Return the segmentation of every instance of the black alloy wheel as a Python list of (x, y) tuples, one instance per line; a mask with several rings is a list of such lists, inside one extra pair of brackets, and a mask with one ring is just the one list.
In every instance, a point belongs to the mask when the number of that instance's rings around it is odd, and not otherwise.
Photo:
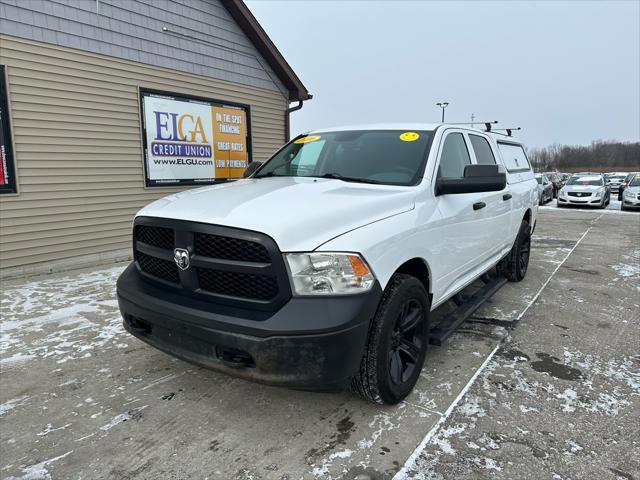
[(527, 231), (520, 239), (520, 244), (518, 250), (518, 268), (521, 276), (524, 277), (526, 274), (528, 268), (531, 246), (531, 234)]
[(389, 372), (392, 382), (397, 385), (403, 384), (412, 376), (414, 371), (417, 366), (424, 344), (428, 341), (422, 328), (421, 327), (424, 321), (424, 312), (421, 304), (416, 299), (409, 299), (402, 306), (399, 313), (393, 330), (391, 334), (388, 356), (389, 364)]
[(531, 246), (531, 229), (527, 220), (522, 220), (519, 232), (511, 249), (508, 255), (499, 262), (497, 266), (497, 270), (498, 274), (504, 276), (511, 282), (518, 282), (524, 279), (526, 275), (530, 258)]
[(429, 340), (430, 328), (429, 322), (430, 302), (429, 296), (422, 281), (412, 275), (396, 273), (389, 281), (371, 324), (359, 370), (353, 377), (351, 387), (353, 391), (363, 398), (372, 402), (382, 404), (396, 404), (404, 399), (411, 391), (417, 382), (425, 360)]

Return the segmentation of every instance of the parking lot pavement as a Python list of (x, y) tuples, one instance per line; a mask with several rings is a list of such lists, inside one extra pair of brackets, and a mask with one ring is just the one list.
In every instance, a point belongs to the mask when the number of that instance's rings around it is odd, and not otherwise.
[[(397, 478), (442, 478), (551, 479), (586, 478), (631, 480), (640, 478), (640, 273), (640, 220), (621, 222), (619, 216), (574, 213), (570, 216), (543, 216), (545, 233), (535, 238), (534, 251), (549, 256), (545, 245), (556, 244), (562, 249), (575, 248), (557, 268), (537, 300), (525, 313), (470, 389), (451, 414), (415, 453)], [(585, 232), (576, 245), (575, 237), (563, 234), (574, 227)]]
[(406, 401), (395, 407), (372, 406), (349, 394), (306, 393), (248, 383), (184, 363), (146, 345), (123, 332), (114, 294), (115, 281), (123, 266), (39, 278), (24, 282), (5, 282), (2, 286), (0, 401), (0, 477), (5, 478), (239, 479), (374, 478), (638, 478), (640, 359), (638, 354), (640, 271), (640, 223), (625, 216), (576, 211), (544, 211), (540, 213), (528, 276), (521, 284), (507, 284), (441, 347), (430, 350), (418, 386)]

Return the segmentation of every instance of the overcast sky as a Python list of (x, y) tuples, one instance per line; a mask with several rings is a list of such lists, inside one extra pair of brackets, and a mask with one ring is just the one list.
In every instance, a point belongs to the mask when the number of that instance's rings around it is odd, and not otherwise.
[(509, 126), (522, 126), (519, 136), (532, 147), (554, 143), (587, 144), (596, 139), (640, 140), (640, 4), (637, 0), (618, 2), (535, 2), (335, 1), (288, 1), (246, 0), (249, 7), (314, 97), (292, 116), (292, 133), (323, 127), (360, 123), (416, 121), (440, 121), (440, 111), (434, 103), (449, 100), (446, 121), (469, 121), (472, 113), (480, 120), (499, 120)]

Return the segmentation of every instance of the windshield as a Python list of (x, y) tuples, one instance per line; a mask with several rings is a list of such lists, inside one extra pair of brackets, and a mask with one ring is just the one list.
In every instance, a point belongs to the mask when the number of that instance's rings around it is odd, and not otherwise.
[(332, 178), (347, 181), (393, 185), (415, 185), (423, 173), (431, 131), (377, 130), (331, 132), (301, 136), (287, 145), (270, 159), (253, 178), (273, 176), (306, 177), (317, 177)]
[(636, 175), (630, 180), (629, 185), (630, 186), (640, 186), (640, 175)]
[(614, 182), (622, 182), (626, 177), (626, 175), (619, 176), (617, 175), (615, 176), (613, 176), (609, 177), (609, 181)]
[(593, 186), (603, 186), (603, 181), (602, 177), (597, 177), (593, 176), (587, 177), (576, 177), (578, 176), (570, 178), (567, 184), (570, 185)]

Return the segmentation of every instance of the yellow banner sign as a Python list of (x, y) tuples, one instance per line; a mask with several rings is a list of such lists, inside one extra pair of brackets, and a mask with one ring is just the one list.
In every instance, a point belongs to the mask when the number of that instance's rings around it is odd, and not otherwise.
[(215, 178), (240, 178), (248, 165), (246, 113), (244, 109), (229, 107), (212, 106), (213, 124)]

